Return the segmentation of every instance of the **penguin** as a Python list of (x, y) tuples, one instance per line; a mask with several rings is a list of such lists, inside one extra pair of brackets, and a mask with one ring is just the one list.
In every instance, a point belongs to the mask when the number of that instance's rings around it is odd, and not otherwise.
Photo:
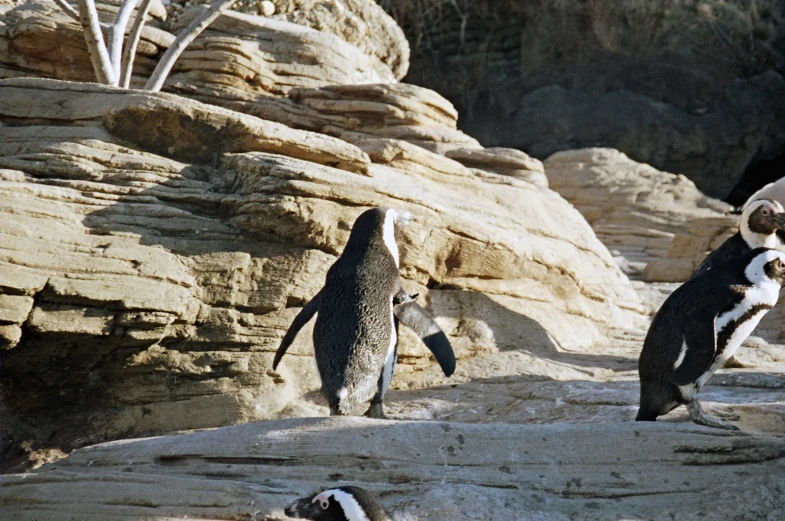
[(436, 358), (446, 376), (453, 375), (455, 368), (455, 356), (448, 339), (430, 314), (415, 302), (414, 298), (403, 290), (399, 272), (399, 254), (395, 236), (395, 225), (406, 225), (412, 218), (410, 212), (400, 212), (390, 208), (379, 207), (365, 211), (356, 219), (343, 253), (328, 270), (323, 288), (303, 308), (293, 321), (275, 355), (272, 366), (274, 371), (299, 331), (313, 316), (317, 315), (313, 333), (314, 352), (322, 383), (322, 392), (327, 399), (331, 415), (363, 415), (383, 419), (383, 399), (392, 379), (397, 355), (398, 324), (401, 323), (415, 331)]
[(749, 197), (743, 206), (745, 207), (755, 200), (762, 199), (769, 199), (778, 201), (785, 205), (785, 176), (777, 180), (764, 186)]
[(692, 277), (700, 276), (717, 265), (750, 251), (755, 248), (762, 247), (777, 249), (785, 252), (785, 209), (779, 201), (768, 199), (758, 199), (747, 204), (742, 211), (738, 232), (728, 239), (708, 256), (704, 260), (693, 273)]
[(288, 517), (313, 520), (314, 521), (390, 521), (389, 517), (370, 493), (359, 487), (345, 486), (326, 490), (308, 497), (298, 499), (290, 503), (285, 507), (284, 512)]
[(669, 296), (655, 316), (645, 338), (638, 366), (640, 378), (640, 405), (636, 421), (651, 421), (684, 403), (694, 423), (722, 429), (737, 430), (735, 426), (706, 414), (697, 399), (697, 393), (713, 374), (738, 348), (754, 329), (765, 314), (776, 304), (781, 288), (785, 282), (785, 253), (768, 248), (756, 248), (687, 281)]

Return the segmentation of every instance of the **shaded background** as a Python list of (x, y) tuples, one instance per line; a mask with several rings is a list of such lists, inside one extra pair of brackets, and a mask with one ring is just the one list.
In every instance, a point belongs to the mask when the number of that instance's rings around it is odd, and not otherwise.
[(461, 115), (459, 127), (485, 145), (519, 148), (542, 160), (557, 151), (593, 146), (613, 147), (640, 161), (671, 172), (685, 174), (707, 194), (738, 205), (758, 187), (782, 176), (785, 169), (785, 3), (780, 0), (683, 1), (679, 0), (482, 0), (379, 0), (380, 5), (403, 27), (412, 49), (411, 66), (405, 81), (436, 90), (453, 102)]

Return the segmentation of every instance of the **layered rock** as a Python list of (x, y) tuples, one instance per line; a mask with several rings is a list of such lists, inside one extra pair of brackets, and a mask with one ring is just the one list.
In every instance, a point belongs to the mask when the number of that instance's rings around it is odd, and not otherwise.
[[(230, 8), (234, 11), (254, 15), (262, 15), (270, 19), (289, 22), (314, 29), (321, 32), (333, 34), (386, 64), (399, 80), (405, 76), (409, 66), (409, 46), (404, 34), (396, 22), (372, 0), (243, 0), (239, 0)], [(176, 0), (169, 4), (173, 13), (172, 22), (178, 24), (183, 13), (195, 6), (210, 3), (203, 0)]]
[[(271, 356), (297, 309), (319, 289), (327, 269), (341, 250), (354, 219), (363, 209), (383, 204), (410, 210), (418, 219), (400, 240), (406, 288), (423, 295), (452, 339), (460, 360), (503, 350), (512, 361), (519, 349), (553, 353), (563, 349), (590, 350), (622, 324), (632, 326), (643, 321), (638, 296), (581, 216), (555, 193), (514, 177), (473, 169), (404, 141), (378, 138), (359, 141), (360, 147), (320, 134), (310, 133), (169, 94), (151, 94), (84, 84), (19, 79), (0, 82), (0, 162), (3, 195), (2, 316), (6, 448), (31, 439), (65, 448), (109, 438), (324, 411), (301, 395), (319, 386), (310, 358), (310, 338), (304, 331), (278, 373), (270, 371)], [(400, 386), (416, 388), (437, 382), (428, 353), (410, 336), (403, 341)], [(518, 374), (523, 366), (505, 362), (495, 373)], [(477, 375), (460, 362), (455, 382)]]
[[(96, 81), (80, 25), (51, 0), (36, 0), (22, 3), (4, 13), (0, 22), (0, 78), (35, 76), (80, 81)], [(143, 29), (134, 64), (134, 85), (142, 84), (152, 72), (159, 57), (174, 40), (175, 36), (159, 28), (155, 21), (166, 16), (160, 2), (152, 1), (149, 22)], [(106, 23), (113, 19), (117, 6), (110, 3), (99, 3), (99, 18)]]
[[(683, 268), (676, 274), (669, 274), (668, 268), (662, 270), (667, 278), (653, 277), (649, 264), (668, 257), (674, 236), (696, 228), (696, 223), (705, 219), (724, 220), (723, 213), (732, 209), (729, 205), (706, 196), (696, 188), (695, 184), (682, 175), (675, 175), (629, 159), (624, 153), (611, 149), (590, 148), (557, 153), (544, 162), (550, 186), (574, 205), (584, 216), (605, 245), (623, 257), (620, 261), (630, 275), (637, 277), (646, 276), (647, 280), (685, 280), (692, 271), (692, 264), (685, 278)], [(707, 240), (703, 248), (695, 250), (705, 258), (712, 240)]]
[[(217, 18), (182, 54), (175, 64), (167, 81), (168, 89), (192, 91), (223, 86), (223, 90), (232, 90), (263, 95), (283, 95), (294, 87), (316, 87), (335, 84), (389, 83), (395, 81), (395, 75), (385, 63), (335, 35), (288, 22), (228, 11)], [(184, 13), (170, 30), (177, 34), (200, 13), (200, 9), (195, 8)]]
[[(352, 142), (372, 136), (404, 140), (439, 153), (456, 148), (481, 149), (476, 140), (457, 130), (457, 113), (451, 103), (431, 90), (395, 82), (394, 75), (400, 75), (408, 50), (404, 39), (385, 42), (383, 35), (394, 23), (372, 2), (353, 0), (351, 5), (363, 13), (360, 18), (375, 21), (374, 38), (362, 42), (374, 41), (381, 58), (366, 48), (343, 40), (336, 34), (283, 20), (230, 12), (221, 16), (189, 46), (176, 63), (164, 89), (210, 103), (282, 123), (295, 128), (326, 133)], [(79, 81), (93, 81), (94, 76), (80, 27), (50, 0), (33, 0), (11, 10), (3, 17), (0, 33), (0, 77), (39, 76)], [(142, 87), (162, 54), (174, 39), (175, 34), (201, 10), (191, 6), (163, 25), (167, 32), (154, 24), (145, 28), (132, 79), (132, 86)], [(99, 3), (109, 16), (117, 6)], [(342, 16), (352, 17), (354, 11), (345, 11)], [(288, 14), (305, 13), (301, 7)], [(291, 10), (295, 3), (277, 9)]]

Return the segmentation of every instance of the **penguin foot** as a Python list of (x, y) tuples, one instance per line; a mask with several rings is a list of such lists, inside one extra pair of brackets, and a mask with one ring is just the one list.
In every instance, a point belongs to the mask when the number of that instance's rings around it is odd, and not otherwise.
[(713, 408), (712, 410), (715, 415), (725, 420), (733, 421), (737, 421), (741, 419), (740, 415), (734, 413), (729, 410), (725, 410)]
[(725, 430), (739, 430), (739, 428), (723, 421), (718, 418), (708, 415), (705, 413), (697, 400), (693, 400), (687, 404), (687, 408), (690, 415), (694, 422), (697, 424)]
[(385, 416), (383, 410), (383, 405), (381, 401), (377, 402), (372, 402), (369, 408), (366, 412), (364, 416), (371, 418), (385, 419)]

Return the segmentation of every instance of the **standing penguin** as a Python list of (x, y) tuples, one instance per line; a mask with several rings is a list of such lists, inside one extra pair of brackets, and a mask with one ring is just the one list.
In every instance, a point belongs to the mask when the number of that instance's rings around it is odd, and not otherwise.
[(696, 277), (733, 258), (748, 252), (754, 248), (763, 247), (785, 251), (785, 242), (783, 238), (785, 233), (785, 210), (779, 201), (767, 199), (759, 199), (749, 202), (745, 207), (740, 218), (739, 231), (727, 240), (718, 248), (706, 257), (693, 274), (692, 277)]
[(422, 308), (403, 290), (399, 273), (399, 258), (394, 227), (410, 222), (411, 214), (388, 208), (374, 208), (361, 214), (354, 224), (344, 251), (328, 271), (324, 286), (294, 319), (275, 355), (273, 365), (274, 370), (301, 328), (318, 312), (313, 332), (314, 352), (322, 383), (322, 391), (328, 402), (332, 415), (364, 415), (383, 418), (383, 399), (392, 379), (397, 353), (397, 326), (399, 322), (414, 330), (436, 357), (445, 375), (450, 376), (455, 370), (455, 357), (449, 341), (428, 312)]
[(327, 490), (308, 497), (297, 499), (286, 506), (284, 512), (288, 517), (313, 520), (314, 521), (389, 521), (389, 518), (370, 493), (359, 487), (345, 486)]
[(757, 248), (689, 280), (670, 295), (655, 316), (647, 334), (638, 364), (640, 379), (640, 406), (636, 421), (652, 421), (681, 404), (685, 404), (692, 419), (698, 424), (730, 430), (738, 428), (705, 414), (695, 396), (711, 376), (736, 350), (755, 328), (760, 320), (777, 302), (780, 290), (785, 282), (785, 253), (770, 249)]

